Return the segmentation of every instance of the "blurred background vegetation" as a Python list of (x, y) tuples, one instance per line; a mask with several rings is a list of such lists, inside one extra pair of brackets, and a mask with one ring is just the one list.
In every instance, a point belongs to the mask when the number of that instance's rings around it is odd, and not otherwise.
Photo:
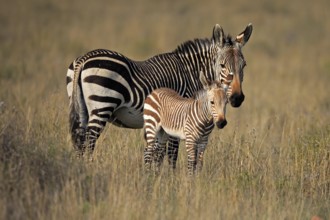
[[(330, 16), (328, 12), (330, 5), (328, 0), (302, 1), (294, 0), (218, 1), (214, 0), (202, 1), (153, 1), (149, 0), (131, 1), (127, 0), (115, 1), (98, 0), (92, 1), (35, 0), (23, 1), (14, 0), (2, 3), (0, 10), (0, 123), (0, 219), (235, 219), (309, 219), (316, 214), (325, 219), (330, 218), (330, 100), (329, 96), (330, 70)], [(103, 48), (115, 50), (135, 60), (143, 60), (157, 54), (174, 50), (182, 42), (196, 38), (211, 37), (213, 26), (217, 23), (235, 38), (251, 21), (255, 29), (243, 52), (247, 63), (243, 86), (246, 98), (239, 110), (228, 107), (227, 116), (228, 124), (224, 130), (214, 130), (206, 151), (204, 171), (193, 181), (187, 180), (185, 150), (181, 147), (176, 175), (168, 173), (166, 163), (162, 175), (148, 179), (143, 175), (142, 162), (144, 143), (142, 130), (127, 130), (109, 126), (99, 140), (95, 154), (95, 162), (89, 163), (76, 159), (68, 135), (68, 102), (65, 85), (66, 68), (76, 57), (96, 48)]]

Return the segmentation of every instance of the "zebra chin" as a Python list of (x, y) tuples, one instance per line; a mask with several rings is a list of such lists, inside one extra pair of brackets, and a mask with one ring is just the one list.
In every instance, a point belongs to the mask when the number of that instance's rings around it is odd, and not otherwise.
[(220, 129), (224, 128), (227, 124), (227, 123), (226, 119), (222, 119), (224, 120), (220, 120), (216, 122), (216, 126)]

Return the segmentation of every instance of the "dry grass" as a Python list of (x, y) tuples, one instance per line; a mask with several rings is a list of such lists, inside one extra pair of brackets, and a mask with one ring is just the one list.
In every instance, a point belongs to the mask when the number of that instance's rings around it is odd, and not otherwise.
[[(22, 1), (12, 0), (0, 9), (0, 59), (2, 64), (0, 78), (0, 219), (265, 219), (309, 219), (316, 214), (325, 219), (330, 218), (330, 106), (329, 91), (330, 75), (329, 38), (330, 16), (327, 12), (330, 5), (327, 0), (307, 1), (222, 1), (153, 1), (143, 0), (139, 2), (123, 1), (70, 1), (40, 0)], [(187, 178), (185, 151), (181, 148), (176, 175), (169, 173), (166, 163), (160, 177), (146, 177), (143, 172), (142, 161), (144, 142), (141, 130), (124, 130), (109, 125), (98, 142), (93, 163), (77, 160), (74, 156), (68, 133), (68, 103), (65, 87), (66, 68), (75, 57), (95, 48), (114, 49), (134, 59), (142, 60), (155, 54), (172, 50), (183, 41), (199, 37), (209, 37), (214, 24), (218, 23), (235, 36), (251, 21), (254, 25), (254, 33), (243, 51), (248, 64), (243, 86), (247, 99), (239, 109), (229, 108), (227, 118), (229, 123), (223, 131), (214, 130), (206, 151), (204, 171), (192, 182)]]

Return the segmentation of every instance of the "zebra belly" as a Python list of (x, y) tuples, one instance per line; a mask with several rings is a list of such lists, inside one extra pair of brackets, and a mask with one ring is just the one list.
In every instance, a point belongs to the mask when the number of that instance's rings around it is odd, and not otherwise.
[(123, 107), (115, 111), (112, 118), (115, 122), (114, 124), (118, 126), (121, 126), (129, 128), (133, 128), (138, 129), (143, 128), (144, 123), (143, 116), (142, 112), (132, 108)]
[(183, 130), (175, 130), (171, 128), (165, 127), (167, 126), (162, 126), (162, 127), (167, 134), (174, 137), (179, 138), (181, 140), (185, 140), (186, 138), (185, 134)]

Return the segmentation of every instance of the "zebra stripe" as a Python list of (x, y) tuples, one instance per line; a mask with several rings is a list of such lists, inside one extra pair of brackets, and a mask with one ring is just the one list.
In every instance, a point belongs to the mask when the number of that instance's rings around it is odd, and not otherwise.
[[(212, 39), (197, 39), (183, 43), (178, 48), (171, 52), (157, 55), (145, 61), (134, 61), (117, 52), (101, 49), (91, 51), (84, 55), (77, 58), (69, 67), (66, 78), (68, 95), (70, 100), (70, 130), (73, 143), (76, 149), (82, 154), (86, 147), (92, 152), (98, 138), (107, 122), (126, 128), (143, 128), (143, 118), (142, 113), (144, 100), (154, 90), (162, 87), (171, 88), (184, 97), (191, 97), (203, 87), (198, 77), (201, 70), (209, 80), (219, 80), (230, 87), (231, 95), (229, 99), (234, 107), (238, 107), (242, 101), (241, 80), (244, 66), (239, 64), (245, 60), (240, 49), (247, 42), (252, 32), (252, 25), (248, 25), (244, 31), (234, 39), (229, 36), (225, 36), (221, 27), (217, 24), (213, 30)], [(178, 148), (174, 137), (169, 139), (173, 142), (168, 147)], [(232, 76), (222, 69), (231, 70)], [(177, 149), (168, 149), (172, 152), (177, 152)], [(177, 157), (169, 155), (171, 159)], [(232, 81), (229, 86), (228, 81)]]
[[(144, 125), (145, 137), (147, 144), (144, 155), (145, 166), (146, 170), (150, 170), (153, 159), (156, 165), (156, 170), (158, 173), (163, 159), (163, 154), (158, 155), (158, 152), (163, 152), (164, 150), (158, 148), (164, 147), (169, 135), (175, 137), (186, 140), (186, 148), (188, 156), (188, 171), (190, 175), (195, 172), (198, 160), (199, 168), (202, 169), (203, 157), (203, 153), (207, 144), (208, 138), (216, 123), (218, 128), (223, 128), (227, 123), (225, 117), (225, 110), (227, 101), (226, 92), (222, 87), (220, 82), (211, 83), (206, 80), (203, 74), (201, 74), (201, 82), (204, 82), (204, 90), (199, 91), (195, 99), (181, 97), (176, 91), (166, 88), (155, 89), (145, 100), (143, 116), (144, 118)], [(160, 145), (156, 146), (156, 139), (161, 140)]]

